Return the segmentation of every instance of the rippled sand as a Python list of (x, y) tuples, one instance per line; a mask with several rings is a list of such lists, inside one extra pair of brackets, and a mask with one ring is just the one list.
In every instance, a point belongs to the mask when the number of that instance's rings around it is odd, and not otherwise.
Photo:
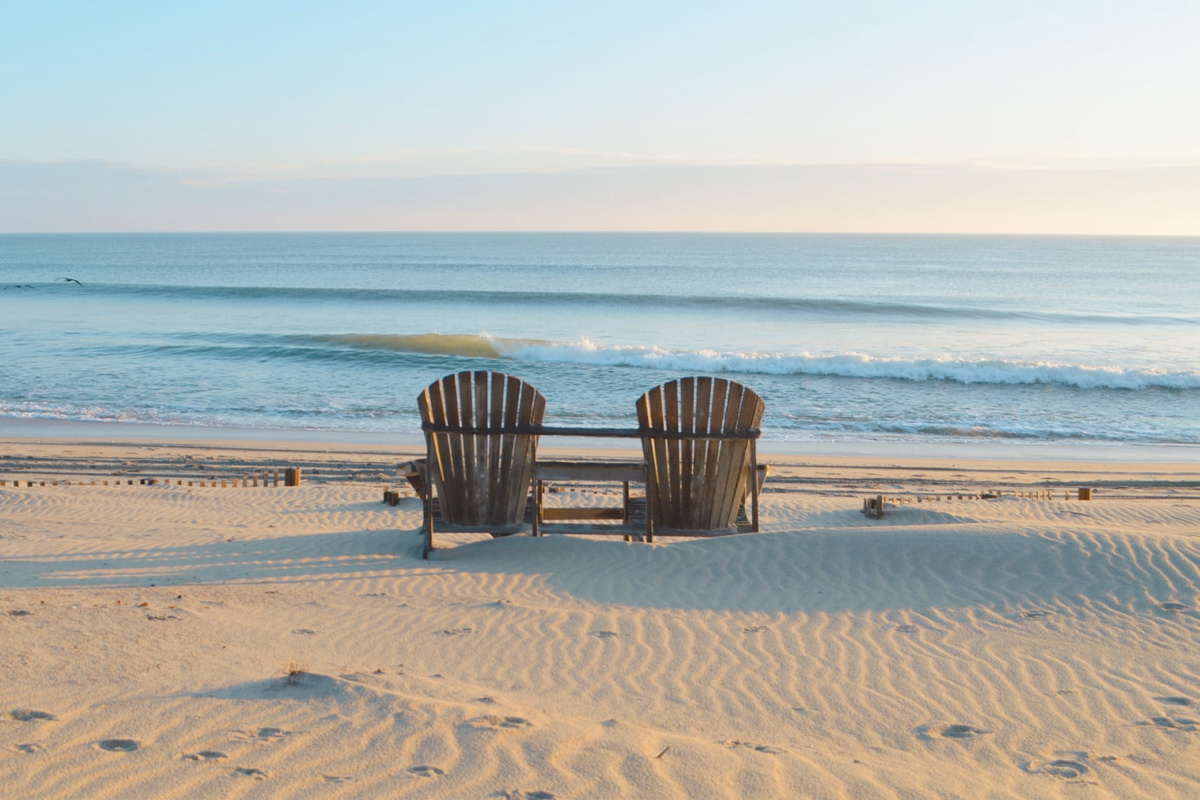
[[(0, 787), (16, 798), (386, 797), (611, 798), (800, 797), (829, 798), (1188, 798), (1200, 790), (1200, 469), (1192, 466), (804, 461), (777, 469), (762, 500), (762, 534), (641, 544), (603, 538), (443, 536), (431, 561), (420, 560), (420, 503), (411, 496), (395, 508), (379, 502), (389, 456), (326, 452), (302, 456), (325, 465), (301, 488), (200, 488), (179, 455), (204, 456), (210, 472), (255, 471), (280, 454), (135, 448), (115, 459), (112, 447), (7, 445), (0, 466), (0, 762)], [(890, 505), (882, 521), (861, 514), (862, 498), (879, 494), (923, 501)], [(986, 486), (1014, 492), (1053, 491), (1053, 498), (966, 499)], [(558, 502), (611, 503), (606, 486), (555, 495)], [(1098, 488), (1091, 502), (1064, 498), (1082, 484)], [(142, 476), (168, 474), (172, 484), (141, 485)], [(90, 459), (104, 465), (95, 476), (75, 469)]]

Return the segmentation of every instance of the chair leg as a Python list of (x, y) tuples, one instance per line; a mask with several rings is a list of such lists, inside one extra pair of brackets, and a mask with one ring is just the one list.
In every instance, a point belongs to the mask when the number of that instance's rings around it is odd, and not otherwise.
[(749, 479), (751, 491), (751, 513), (750, 517), (751, 525), (751, 531), (755, 533), (759, 532), (759, 503), (758, 470), (756, 446), (756, 442), (751, 439), (750, 448), (751, 459), (750, 462), (750, 472)]
[(433, 549), (433, 532), (434, 527), (433, 512), (433, 486), (435, 482), (433, 478), (434, 460), (432, 436), (426, 431), (426, 446), (425, 473), (422, 477), (422, 492), (424, 524), (423, 528), (424, 538), (422, 546), (422, 560), (428, 560), (430, 553)]
[(653, 521), (655, 510), (652, 504), (652, 497), (649, 485), (646, 486), (646, 529), (644, 539), (645, 543), (653, 543), (654, 539), (654, 525)]
[(431, 551), (434, 549), (433, 544), (433, 528), (434, 526), (432, 504), (432, 491), (427, 487), (427, 493), (424, 499), (424, 507), (423, 511), (424, 523), (422, 529), (422, 559), (427, 560)]
[(542, 511), (543, 493), (543, 481), (535, 478), (533, 492), (532, 536), (536, 537), (540, 536), (540, 528)]

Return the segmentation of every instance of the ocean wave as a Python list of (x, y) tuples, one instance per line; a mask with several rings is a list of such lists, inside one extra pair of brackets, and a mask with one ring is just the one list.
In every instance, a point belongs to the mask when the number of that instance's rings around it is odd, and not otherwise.
[(861, 352), (831, 355), (746, 353), (710, 351), (683, 352), (641, 347), (598, 347), (587, 342), (573, 345), (529, 346), (518, 349), (511, 357), (518, 360), (591, 363), (613, 366), (644, 366), (675, 371), (716, 372), (779, 375), (801, 375), (877, 379), (894, 379), (919, 382), (936, 380), (967, 384), (1054, 384), (1086, 389), (1200, 389), (1200, 371), (1166, 371), (1049, 363), (1031, 363), (1002, 359), (921, 358), (876, 357)]
[[(661, 309), (665, 306), (703, 310), (736, 310), (753, 313), (777, 312), (819, 316), (951, 320), (1015, 320), (1055, 324), (1200, 325), (1200, 315), (1148, 315), (1071, 312), (1041, 312), (985, 307), (956, 307), (892, 301), (855, 300), (751, 295), (669, 295), (583, 292), (481, 291), (450, 289), (412, 289), (242, 286), (211, 286), (89, 283), (82, 287), (85, 291), (113, 295), (155, 296), (226, 301), (247, 300), (289, 300), (299, 302), (379, 302), (425, 304), (443, 303), (534, 308), (557, 306)], [(78, 291), (80, 287), (58, 282), (34, 284), (30, 288)]]
[(427, 333), (407, 335), (353, 334), (293, 338), (306, 338), (316, 342), (369, 350), (386, 350), (408, 353), (499, 359), (528, 347), (554, 347), (555, 343), (547, 341), (527, 339), (501, 339), (482, 334), (449, 334)]
[(291, 338), (347, 348), (530, 362), (655, 369), (678, 372), (816, 376), (914, 381), (944, 381), (964, 384), (1059, 385), (1084, 389), (1141, 390), (1155, 388), (1181, 390), (1200, 390), (1200, 371), (1173, 371), (995, 359), (877, 357), (860, 352), (828, 355), (716, 351), (712, 350), (672, 350), (656, 347), (595, 344), (586, 339), (574, 343), (495, 337), (484, 334), (424, 334), (406, 335), (337, 335)]

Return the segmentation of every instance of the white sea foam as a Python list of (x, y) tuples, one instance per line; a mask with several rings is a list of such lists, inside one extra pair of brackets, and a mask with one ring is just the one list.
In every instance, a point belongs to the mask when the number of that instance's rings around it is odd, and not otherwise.
[(495, 340), (496, 349), (504, 357), (530, 362), (575, 363), (610, 366), (647, 367), (664, 370), (782, 375), (809, 375), (918, 381), (942, 380), (968, 384), (1056, 384), (1088, 389), (1122, 389), (1137, 390), (1151, 388), (1200, 389), (1200, 371), (1164, 371), (1039, 362), (1032, 363), (1003, 359), (918, 358), (880, 357), (855, 352), (827, 355), (742, 352), (668, 350), (656, 347), (620, 346), (600, 346), (585, 339), (577, 343), (527, 344), (512, 340)]

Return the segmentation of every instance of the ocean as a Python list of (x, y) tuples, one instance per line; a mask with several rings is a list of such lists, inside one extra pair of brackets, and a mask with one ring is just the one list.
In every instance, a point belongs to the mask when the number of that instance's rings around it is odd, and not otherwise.
[(791, 234), (266, 233), (208, 234), (0, 235), (0, 418), (151, 423), (170, 426), (234, 428), (273, 436), (325, 430), (401, 443), (420, 440), (416, 396), (428, 383), (452, 371), (490, 369), (518, 375), (547, 397), (547, 423), (574, 426), (633, 426), (636, 397), (669, 379), (696, 374), (720, 375), (747, 384), (766, 399), (763, 442), (953, 442), (1200, 445), (1200, 238)]

